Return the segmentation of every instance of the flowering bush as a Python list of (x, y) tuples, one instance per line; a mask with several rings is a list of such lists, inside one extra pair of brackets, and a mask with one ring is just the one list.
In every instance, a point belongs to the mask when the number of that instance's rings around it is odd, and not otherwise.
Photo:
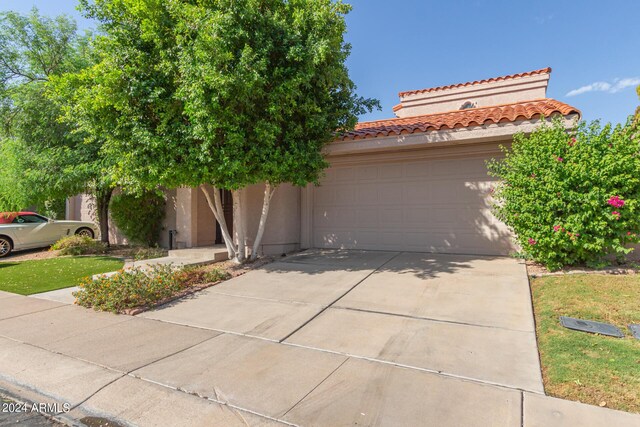
[(517, 240), (525, 254), (553, 269), (572, 264), (598, 264), (605, 256), (613, 254), (621, 259), (632, 250), (628, 246), (639, 242), (640, 217), (638, 213), (640, 196), (640, 140), (637, 127), (631, 123), (613, 128), (609, 125), (602, 127), (597, 121), (589, 125), (583, 122), (571, 131), (567, 131), (560, 120), (556, 120), (550, 125), (543, 125), (530, 135), (517, 134), (510, 149), (503, 148), (505, 158), (488, 162), (490, 174), (502, 180), (493, 193), (495, 215), (515, 231)]
[(86, 307), (92, 307), (97, 310), (116, 312), (121, 312), (126, 309), (144, 306), (149, 306), (178, 294), (191, 286), (215, 282), (227, 278), (227, 273), (216, 269), (209, 271), (198, 269), (191, 269), (177, 270), (167, 265), (157, 265), (149, 270), (135, 268), (119, 271), (115, 274), (108, 277), (102, 276), (94, 280), (88, 277), (82, 280), (79, 286), (80, 290), (73, 293), (76, 298), (76, 304)]

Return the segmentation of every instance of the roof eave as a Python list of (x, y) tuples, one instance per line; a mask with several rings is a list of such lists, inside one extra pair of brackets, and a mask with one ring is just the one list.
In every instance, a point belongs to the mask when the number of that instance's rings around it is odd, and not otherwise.
[[(449, 145), (472, 144), (487, 142), (511, 141), (514, 135), (519, 132), (530, 133), (543, 121), (541, 117), (510, 122), (494, 123), (475, 126), (417, 132), (409, 134), (391, 135), (356, 139), (338, 140), (328, 145), (325, 152), (327, 156), (336, 156), (377, 152), (411, 150), (432, 147), (440, 147)], [(577, 112), (562, 116), (565, 127), (569, 129), (573, 128), (580, 117), (581, 113)], [(543, 119), (548, 123), (560, 114), (556, 114)]]

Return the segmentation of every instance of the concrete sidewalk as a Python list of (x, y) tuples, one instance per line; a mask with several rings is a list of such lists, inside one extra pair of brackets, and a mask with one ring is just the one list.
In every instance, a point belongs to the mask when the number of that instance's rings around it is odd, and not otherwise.
[[(359, 312), (346, 306), (362, 304), (371, 296), (359, 287), (370, 284), (378, 292), (387, 292), (380, 286), (389, 270), (409, 270), (426, 260), (378, 253), (344, 257), (336, 256), (330, 265), (318, 262), (318, 257), (294, 258), (292, 262), (274, 263), (210, 289), (201, 298), (189, 297), (179, 304), (194, 305), (204, 325), (188, 326), (149, 318), (111, 315), (61, 303), (0, 292), (0, 387), (35, 403), (70, 404), (71, 411), (57, 414), (64, 420), (77, 424), (88, 416), (106, 418), (124, 425), (151, 426), (245, 426), (297, 425), (306, 426), (396, 425), (427, 426), (639, 426), (640, 416), (548, 397), (536, 390), (537, 379), (517, 378), (501, 385), (495, 380), (514, 370), (512, 365), (483, 371), (479, 366), (490, 362), (467, 363), (460, 357), (458, 363), (439, 367), (448, 360), (433, 353), (433, 343), (423, 344), (411, 338), (446, 321), (439, 319), (425, 320), (419, 304), (401, 304), (385, 295), (374, 301), (386, 301), (384, 311), (409, 310), (411, 315), (390, 314), (380, 320), (371, 317), (359, 330), (366, 338), (352, 344), (358, 336), (350, 332), (361, 319), (342, 319), (336, 315)], [(471, 325), (469, 330), (498, 330), (497, 334), (528, 333), (526, 321), (514, 314), (513, 323), (523, 330)], [(446, 270), (468, 264), (480, 271), (488, 265), (482, 260), (474, 261), (448, 260)], [(425, 357), (407, 361), (402, 354), (413, 354), (402, 341), (422, 349)], [(407, 320), (398, 333), (391, 324), (378, 332), (376, 325), (398, 318)], [(163, 311), (180, 320), (177, 303), (160, 311), (147, 313), (147, 317), (159, 316)], [(212, 300), (214, 294), (218, 305), (208, 305), (197, 301)], [(412, 330), (410, 325), (416, 321), (427, 322)], [(287, 292), (295, 284), (302, 290)], [(376, 342), (381, 335), (389, 341)], [(401, 269), (392, 262), (404, 263)], [(382, 317), (381, 313), (363, 313)]]

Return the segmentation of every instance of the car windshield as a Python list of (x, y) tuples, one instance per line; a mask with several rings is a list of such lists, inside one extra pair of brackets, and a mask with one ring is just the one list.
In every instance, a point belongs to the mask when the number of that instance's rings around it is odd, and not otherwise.
[(32, 214), (27, 214), (23, 215), (18, 215), (13, 221), (13, 223), (25, 224), (30, 223), (44, 223), (48, 222), (48, 219), (44, 217), (38, 215)]

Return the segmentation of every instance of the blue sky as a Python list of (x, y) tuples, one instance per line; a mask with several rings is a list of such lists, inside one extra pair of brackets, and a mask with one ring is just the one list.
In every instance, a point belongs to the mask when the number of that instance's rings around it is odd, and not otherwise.
[[(469, 81), (543, 68), (550, 66), (553, 70), (547, 95), (581, 109), (586, 120), (599, 119), (611, 122), (622, 122), (640, 103), (634, 88), (640, 84), (640, 56), (637, 51), (640, 44), (640, 0), (618, 0), (611, 2), (588, 0), (539, 0), (532, 2), (517, 0), (458, 0), (438, 1), (416, 0), (350, 0), (353, 10), (347, 19), (349, 29), (346, 38), (353, 45), (348, 67), (361, 95), (380, 99), (383, 109), (362, 117), (363, 120), (393, 117), (391, 107), (398, 103), (397, 92)], [(0, 0), (0, 9), (27, 12), (34, 4), (44, 14), (68, 13), (81, 20), (75, 9), (76, 0)], [(92, 22), (80, 21), (81, 28), (92, 27)]]

